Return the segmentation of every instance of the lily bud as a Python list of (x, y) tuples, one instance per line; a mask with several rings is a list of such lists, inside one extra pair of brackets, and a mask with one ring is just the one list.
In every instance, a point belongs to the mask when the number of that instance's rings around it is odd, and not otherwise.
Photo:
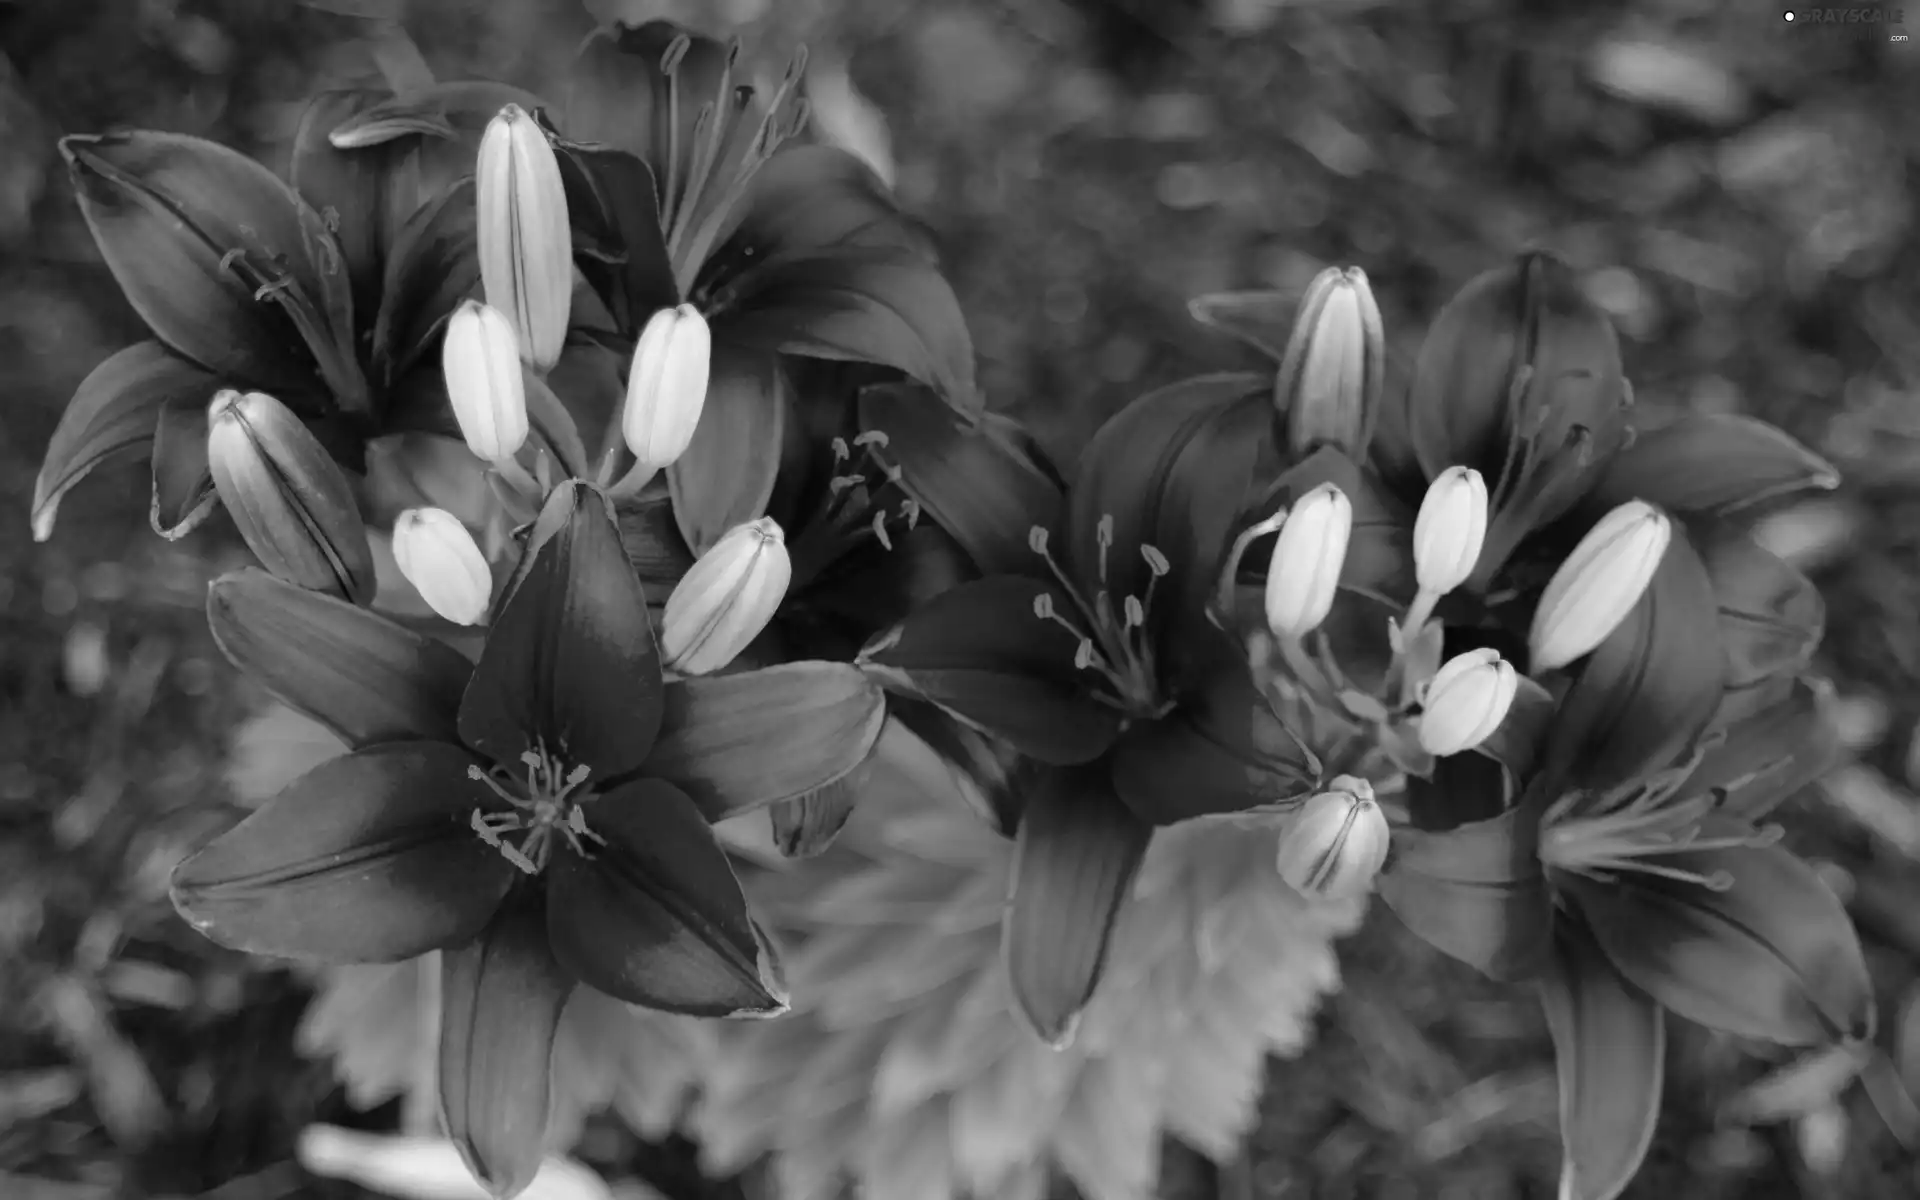
[(638, 342), (629, 374), (623, 420), (623, 435), (640, 468), (659, 470), (676, 461), (689, 446), (705, 403), (710, 373), (711, 339), (705, 320), (692, 305), (685, 304), (656, 312), (645, 327)]
[(393, 527), (393, 552), (400, 571), (436, 614), (459, 625), (476, 625), (486, 616), (492, 593), (492, 575), (487, 560), (464, 525), (447, 510), (432, 507), (403, 510)]
[(375, 577), (371, 549), (351, 485), (320, 443), (290, 410), (267, 394), (220, 390), (209, 405), (208, 464), (217, 492), (250, 549), (270, 572), (294, 585), (364, 604), (374, 595)]
[(1317, 794), (1306, 801), (1280, 843), (1275, 866), (1285, 882), (1304, 895), (1340, 900), (1365, 893), (1384, 864), (1390, 841), (1389, 826), (1368, 781), (1345, 775), (1334, 778), (1328, 791)]
[(1276, 637), (1297, 640), (1319, 626), (1329, 614), (1345, 561), (1352, 524), (1352, 504), (1337, 486), (1322, 483), (1299, 500), (1282, 525), (1269, 565), (1265, 591), (1265, 606), (1268, 625)]
[(1429, 754), (1444, 757), (1474, 749), (1492, 735), (1505, 720), (1518, 686), (1518, 673), (1493, 649), (1478, 649), (1458, 655), (1444, 663), (1428, 684), (1418, 728), (1419, 743)]
[(568, 325), (573, 282), (572, 241), (565, 194), (557, 158), (545, 131), (517, 104), (508, 104), (491, 120), (480, 143), (476, 173), (477, 252), (487, 302), (507, 315), (515, 327), (522, 355), (538, 371), (549, 371), (560, 356)]
[(1641, 500), (1620, 504), (1594, 526), (1552, 576), (1536, 610), (1529, 638), (1531, 671), (1536, 672), (1561, 668), (1595, 650), (1626, 618), (1648, 588), (1670, 542), (1671, 528), (1668, 516)]
[(469, 300), (462, 303), (450, 317), (444, 340), (443, 365), (446, 385), (457, 424), (470, 450), (478, 457), (494, 463), (512, 458), (527, 440), (529, 428), (517, 335), (507, 317), (498, 309)]
[(1416, 519), (1413, 541), (1417, 583), (1420, 591), (1437, 597), (1448, 594), (1468, 581), (1478, 560), (1486, 535), (1489, 499), (1486, 485), (1478, 470), (1454, 465), (1441, 473), (1429, 486)]
[(771, 518), (764, 517), (732, 528), (688, 570), (669, 597), (662, 620), (661, 645), (668, 667), (688, 676), (705, 674), (724, 668), (767, 626), (785, 595), (792, 571), (782, 528)]
[(1360, 452), (1384, 382), (1384, 338), (1381, 316), (1364, 272), (1357, 267), (1324, 269), (1311, 283), (1304, 298), (1277, 377), (1275, 402), (1287, 421), (1288, 442), (1295, 452), (1303, 455), (1326, 443), (1350, 453)]

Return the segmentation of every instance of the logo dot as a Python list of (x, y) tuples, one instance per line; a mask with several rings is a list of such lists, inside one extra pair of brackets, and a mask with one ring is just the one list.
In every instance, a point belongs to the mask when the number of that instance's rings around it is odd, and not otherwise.
[(1793, 22), (1795, 19), (1795, 13), (1791, 10), (1784, 11), (1784, 20), (1789, 23)]

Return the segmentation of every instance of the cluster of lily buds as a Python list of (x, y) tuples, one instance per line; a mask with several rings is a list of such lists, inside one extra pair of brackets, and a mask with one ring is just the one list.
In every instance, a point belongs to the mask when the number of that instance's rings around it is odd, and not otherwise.
[(508, 104), (490, 122), (480, 144), (476, 173), (477, 248), (481, 277), (488, 305), (506, 315), (516, 335), (520, 354), (535, 371), (546, 372), (558, 361), (564, 344), (571, 309), (574, 269), (570, 222), (558, 160), (546, 132), (520, 105)]
[(676, 461), (689, 447), (706, 401), (711, 367), (711, 338), (706, 322), (690, 303), (654, 313), (638, 340), (629, 374), (621, 427), (625, 441), (636, 461), (635, 470), (649, 476)]
[(683, 675), (701, 675), (724, 669), (767, 627), (784, 597), (791, 578), (791, 564), (782, 528), (772, 518), (764, 517), (733, 527), (686, 572), (669, 597), (661, 623), (661, 650), (668, 667)]
[(470, 626), (483, 622), (491, 602), (492, 574), (486, 557), (460, 519), (443, 509), (429, 507), (404, 510), (393, 526), (393, 552), (400, 571), (434, 613), (456, 624)]
[(1353, 518), (1351, 501), (1337, 486), (1323, 483), (1300, 498), (1281, 525), (1270, 562), (1264, 596), (1267, 623), (1276, 638), (1296, 642), (1319, 626), (1330, 613), (1347, 553)]
[(1377, 407), (1384, 380), (1384, 338), (1382, 318), (1364, 271), (1355, 267), (1323, 270), (1309, 285), (1277, 375), (1275, 402), (1285, 417), (1289, 444), (1302, 455), (1321, 445), (1333, 445), (1353, 453), (1364, 443), (1368, 425)]
[(1347, 899), (1364, 894), (1385, 863), (1390, 841), (1390, 828), (1370, 783), (1353, 775), (1335, 776), (1327, 790), (1314, 795), (1303, 804), (1280, 841), (1275, 865), (1283, 880), (1303, 895), (1331, 900)]
[(1651, 505), (1637, 500), (1618, 505), (1593, 527), (1553, 575), (1536, 609), (1529, 636), (1530, 662), (1533, 673), (1562, 668), (1592, 652), (1625, 620), (1648, 588), (1672, 538), (1669, 517)]
[(1491, 648), (1466, 651), (1445, 662), (1427, 685), (1418, 730), (1418, 742), (1426, 752), (1441, 758), (1477, 748), (1500, 727), (1512, 705), (1520, 679), (1513, 666)]

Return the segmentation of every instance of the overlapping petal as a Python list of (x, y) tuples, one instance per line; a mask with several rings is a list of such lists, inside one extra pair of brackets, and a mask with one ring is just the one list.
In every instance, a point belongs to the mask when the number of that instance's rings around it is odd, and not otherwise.
[(1491, 819), (1461, 824), (1443, 831), (1396, 830), (1394, 862), (1378, 884), (1380, 894), (1409, 929), (1436, 948), (1498, 980), (1526, 979), (1541, 968), (1551, 947), (1553, 907), (1538, 854), (1539, 806), (1524, 802)]
[(738, 350), (715, 356), (706, 397), (690, 446), (667, 470), (673, 512), (687, 545), (698, 555), (708, 550), (730, 529), (765, 514), (773, 493), (793, 400), (791, 384), (776, 353)]
[(1139, 818), (1159, 827), (1206, 814), (1228, 813), (1296, 798), (1310, 791), (1316, 780), (1318, 763), (1282, 726), (1242, 668), (1219, 671), (1180, 706), (1161, 720), (1135, 727), (1122, 736), (1112, 756), (1112, 784), (1118, 795)]
[(1727, 792), (1716, 809), (1730, 817), (1756, 821), (1840, 763), (1845, 750), (1832, 707), (1832, 688), (1820, 680), (1792, 680), (1784, 697), (1762, 711), (1729, 727), (1719, 743), (1708, 749), (1675, 794), (1685, 798), (1722, 788)]
[[(424, 360), (448, 316), (462, 300), (475, 293), (481, 281), (475, 243), (477, 224), (474, 187), (470, 178), (444, 191), (410, 215), (395, 233), (384, 262), (379, 307), (372, 320), (371, 349), (382, 387), (396, 385)], [(440, 375), (436, 362), (432, 374)]]
[(1807, 665), (1824, 632), (1825, 606), (1817, 587), (1805, 575), (1743, 534), (1727, 529), (1717, 529), (1703, 541), (1701, 553), (1718, 603), (1720, 640), (1725, 661), (1725, 690), (1716, 721), (1725, 725), (1760, 712), (1776, 702), (1793, 677)]
[(1641, 433), (1632, 444), (1614, 457), (1596, 485), (1596, 498), (1609, 506), (1638, 498), (1684, 516), (1721, 516), (1806, 489), (1830, 489), (1838, 484), (1838, 475), (1832, 466), (1780, 429), (1749, 417), (1731, 414), (1691, 414), (1661, 428)]
[[(700, 104), (715, 96), (731, 57), (728, 46), (709, 37), (693, 36), (670, 21), (656, 20), (639, 23), (616, 21), (597, 29), (582, 45), (569, 71), (565, 126), (572, 138), (604, 144), (643, 158), (656, 174), (687, 180), (691, 174)], [(670, 102), (671, 82), (662, 65), (669, 48), (682, 36), (688, 36), (686, 48), (675, 67), (681, 96), (698, 98), (676, 110)], [(670, 164), (663, 157), (668, 145), (676, 148), (678, 161)]]
[(152, 452), (152, 488), (150, 506), (150, 523), (155, 532), (170, 540), (185, 536), (209, 515), (217, 498), (208, 452), (208, 405), (200, 396), (190, 394), (164, 404), (157, 417)]
[[(647, 162), (629, 150), (562, 139), (555, 144), (574, 231), (576, 260), (585, 278), (606, 305), (618, 329), (631, 336), (636, 334), (655, 310), (676, 305), (680, 298), (662, 231), (660, 203), (654, 174)], [(569, 121), (569, 130), (575, 137), (586, 138)]]
[(932, 260), (930, 239), (907, 221), (886, 185), (863, 160), (835, 146), (799, 145), (783, 148), (756, 171), (745, 196), (722, 234), (716, 258), (727, 259), (772, 253), (819, 250), (837, 246), (890, 246), (915, 252)]
[[(1352, 527), (1340, 578), (1341, 588), (1398, 605), (1408, 602), (1416, 589), (1412, 551), (1413, 514), (1384, 486), (1337, 447), (1323, 446), (1281, 475), (1251, 515), (1261, 519), (1325, 483), (1337, 486), (1353, 506)], [(1243, 563), (1243, 574), (1263, 579), (1268, 556), (1260, 551), (1264, 545), (1270, 552), (1271, 541), (1254, 543)]]

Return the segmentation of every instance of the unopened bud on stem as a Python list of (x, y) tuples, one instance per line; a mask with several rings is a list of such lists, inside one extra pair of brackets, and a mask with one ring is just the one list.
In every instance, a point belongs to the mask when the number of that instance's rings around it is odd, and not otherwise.
[(1280, 842), (1275, 866), (1284, 881), (1301, 894), (1337, 900), (1364, 894), (1385, 862), (1390, 840), (1389, 826), (1367, 780), (1342, 775), (1331, 781), (1330, 789), (1307, 799)]
[(1668, 516), (1641, 500), (1623, 503), (1600, 519), (1551, 577), (1536, 610), (1529, 637), (1530, 673), (1559, 669), (1592, 652), (1626, 619), (1650, 585), (1669, 544), (1672, 530)]
[(1289, 444), (1300, 455), (1329, 443), (1351, 454), (1360, 452), (1383, 385), (1384, 339), (1380, 313), (1363, 270), (1333, 267), (1320, 272), (1306, 292), (1278, 374), (1275, 401), (1285, 412)]
[(791, 578), (791, 564), (781, 527), (772, 519), (764, 517), (732, 528), (688, 570), (669, 597), (662, 620), (661, 647), (668, 666), (685, 675), (704, 675), (725, 667), (768, 625), (783, 599)]
[(450, 402), (460, 431), (470, 450), (478, 457), (497, 464), (513, 458), (530, 434), (517, 335), (507, 317), (496, 308), (469, 300), (462, 303), (449, 318), (443, 346), (443, 367)]
[(565, 341), (573, 283), (572, 241), (567, 205), (558, 161), (545, 131), (519, 105), (509, 104), (490, 122), (481, 141), (476, 170), (477, 251), (487, 303), (505, 313), (515, 328), (521, 353), (535, 369), (545, 373), (558, 361)]
[(1298, 500), (1281, 527), (1270, 562), (1265, 590), (1267, 624), (1276, 637), (1297, 641), (1319, 626), (1330, 612), (1346, 557), (1352, 523), (1352, 504), (1338, 487), (1323, 483)]
[(448, 511), (430, 507), (404, 510), (395, 521), (393, 532), (393, 551), (398, 568), (436, 615), (460, 625), (476, 625), (485, 618), (491, 601), (492, 575), (487, 560), (464, 525)]
[(1501, 726), (1512, 704), (1518, 685), (1518, 673), (1493, 649), (1477, 649), (1460, 654), (1444, 663), (1428, 684), (1418, 728), (1419, 743), (1429, 754), (1445, 757), (1477, 748)]
[(1413, 539), (1417, 582), (1420, 591), (1440, 598), (1464, 584), (1473, 572), (1485, 539), (1488, 516), (1488, 492), (1479, 471), (1455, 465), (1442, 472), (1429, 486), (1416, 519)]
[(640, 336), (631, 365), (622, 420), (622, 432), (639, 470), (655, 472), (675, 462), (688, 448), (704, 407), (710, 375), (711, 341), (707, 323), (691, 304), (655, 312)]

